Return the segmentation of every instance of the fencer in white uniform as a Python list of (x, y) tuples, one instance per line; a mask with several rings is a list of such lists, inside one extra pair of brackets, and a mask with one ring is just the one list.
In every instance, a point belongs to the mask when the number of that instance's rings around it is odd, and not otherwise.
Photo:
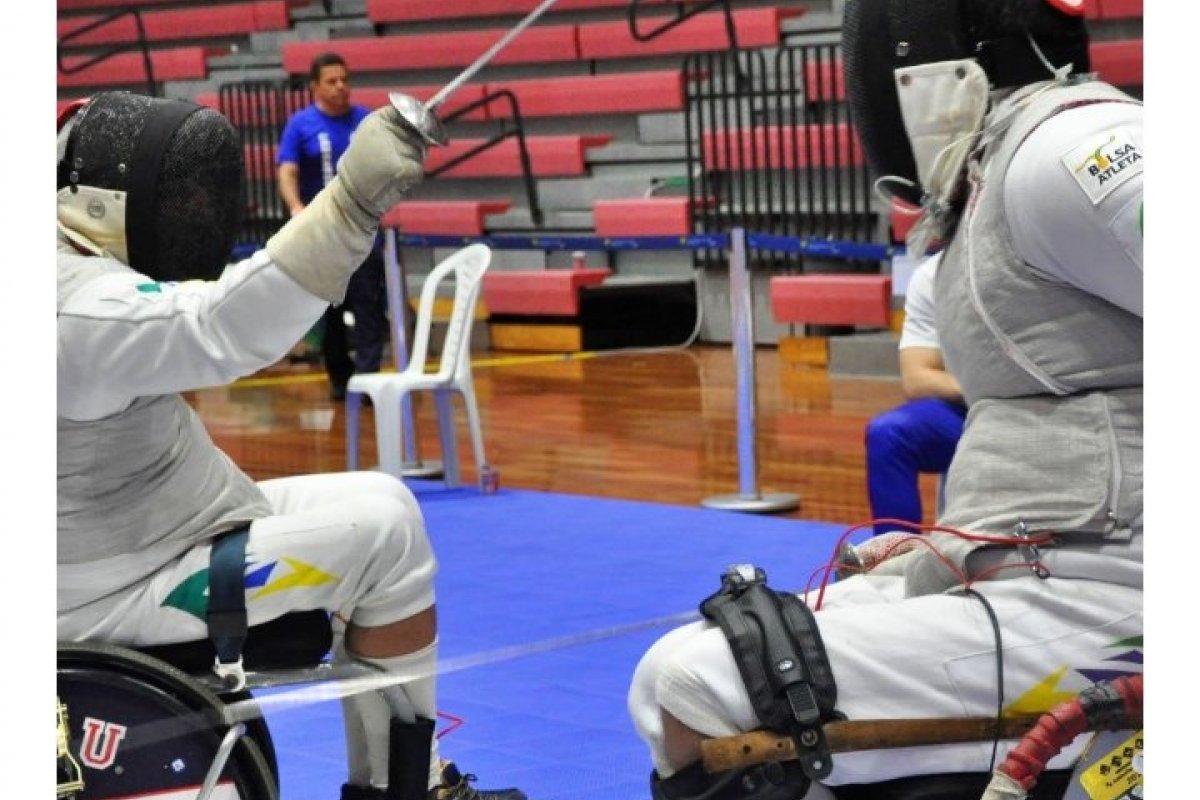
[[(970, 410), (946, 488), (947, 505), (938, 523), (975, 536), (936, 533), (884, 569), (832, 584), (817, 607), (815, 592), (807, 595), (836, 687), (836, 710), (850, 719), (982, 716), (1047, 710), (1095, 681), (1142, 670), (1142, 104), (1087, 74), (1081, 3), (1056, 0), (900, 3), (892, 0), (848, 0), (843, 35), (848, 91), (856, 127), (876, 174), (924, 212), (908, 243), (917, 258), (932, 241), (946, 244), (936, 283), (937, 326), (948, 366), (961, 382)], [(817, 782), (796, 772), (707, 775), (699, 763), (701, 741), (763, 727), (724, 632), (707, 619), (669, 632), (649, 649), (636, 668), (628, 696), (630, 714), (652, 757), (654, 797), (773, 800), (828, 796), (829, 787), (880, 782), (913, 775), (990, 771), (1006, 751), (987, 742), (835, 754), (831, 771)], [(1083, 739), (1051, 761), (1050, 768), (1070, 766)]]
[[(372, 245), (380, 216), (421, 179), (425, 144), (389, 107), (368, 116), (354, 137), (334, 182), (251, 257), (225, 267), (241, 218), (243, 170), (240, 139), (223, 115), (190, 103), (106, 91), (63, 114), (58, 137), (58, 639), (112, 642), (133, 647), (205, 639), (210, 544), (215, 537), (248, 524), (245, 561), (246, 613), (251, 627), (296, 610), (325, 609), (335, 614), (335, 657), (362, 661), (409, 678), (401, 686), (408, 708), (393, 709), (410, 742), (405, 798), (480, 796), (437, 752), (434, 728), (437, 642), (433, 580), (437, 567), (417, 501), (399, 479), (373, 472), (309, 475), (254, 482), (216, 447), (181, 392), (221, 385), (274, 363), (344, 294), (351, 274)], [(399, 788), (386, 795), (392, 718), (381, 697), (370, 691), (345, 701), (349, 773), (342, 800), (400, 797)], [(519, 800), (525, 795), (513, 790), (482, 796)]]

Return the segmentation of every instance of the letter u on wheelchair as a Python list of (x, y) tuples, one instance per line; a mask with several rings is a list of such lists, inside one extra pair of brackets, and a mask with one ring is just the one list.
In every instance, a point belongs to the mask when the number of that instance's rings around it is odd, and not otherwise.
[(325, 663), (332, 637), (325, 611), (295, 612), (250, 630), (244, 649), (246, 688), (231, 691), (213, 671), (213, 644), (207, 640), (139, 649), (98, 642), (59, 643), (57, 657), (58, 733), (57, 798), (77, 800), (116, 800), (135, 797), (173, 800), (279, 800), (279, 774), (273, 743), (265, 720), (249, 690), (378, 674), (366, 667)]

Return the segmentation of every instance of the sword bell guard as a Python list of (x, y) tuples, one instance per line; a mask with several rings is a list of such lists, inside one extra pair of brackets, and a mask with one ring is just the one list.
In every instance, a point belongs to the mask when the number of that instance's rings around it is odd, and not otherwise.
[(449, 141), (449, 137), (441, 120), (421, 102), (410, 96), (399, 93), (389, 93), (389, 99), (392, 105), (398, 112), (403, 123), (416, 132), (429, 144), (433, 146), (445, 146)]

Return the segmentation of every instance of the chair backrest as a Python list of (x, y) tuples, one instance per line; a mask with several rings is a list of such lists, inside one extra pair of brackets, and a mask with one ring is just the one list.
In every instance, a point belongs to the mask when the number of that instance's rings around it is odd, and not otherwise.
[(491, 262), (491, 249), (484, 244), (472, 244), (457, 251), (435, 266), (424, 282), (418, 307), (414, 345), (406, 371), (424, 373), (433, 318), (433, 309), (438, 286), (445, 279), (453, 275), (455, 282), (455, 292), (452, 310), (445, 336), (437, 377), (442, 380), (447, 380), (469, 368), (470, 332), (482, 284), (482, 278)]

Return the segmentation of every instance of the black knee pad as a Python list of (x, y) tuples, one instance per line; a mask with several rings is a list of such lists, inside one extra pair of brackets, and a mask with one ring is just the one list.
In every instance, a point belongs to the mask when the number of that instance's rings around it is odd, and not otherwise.
[(748, 768), (712, 774), (705, 771), (702, 763), (696, 763), (678, 772), (670, 778), (660, 779), (655, 771), (651, 777), (651, 791), (653, 800), (796, 800), (806, 793), (811, 783), (798, 761), (760, 763)]

